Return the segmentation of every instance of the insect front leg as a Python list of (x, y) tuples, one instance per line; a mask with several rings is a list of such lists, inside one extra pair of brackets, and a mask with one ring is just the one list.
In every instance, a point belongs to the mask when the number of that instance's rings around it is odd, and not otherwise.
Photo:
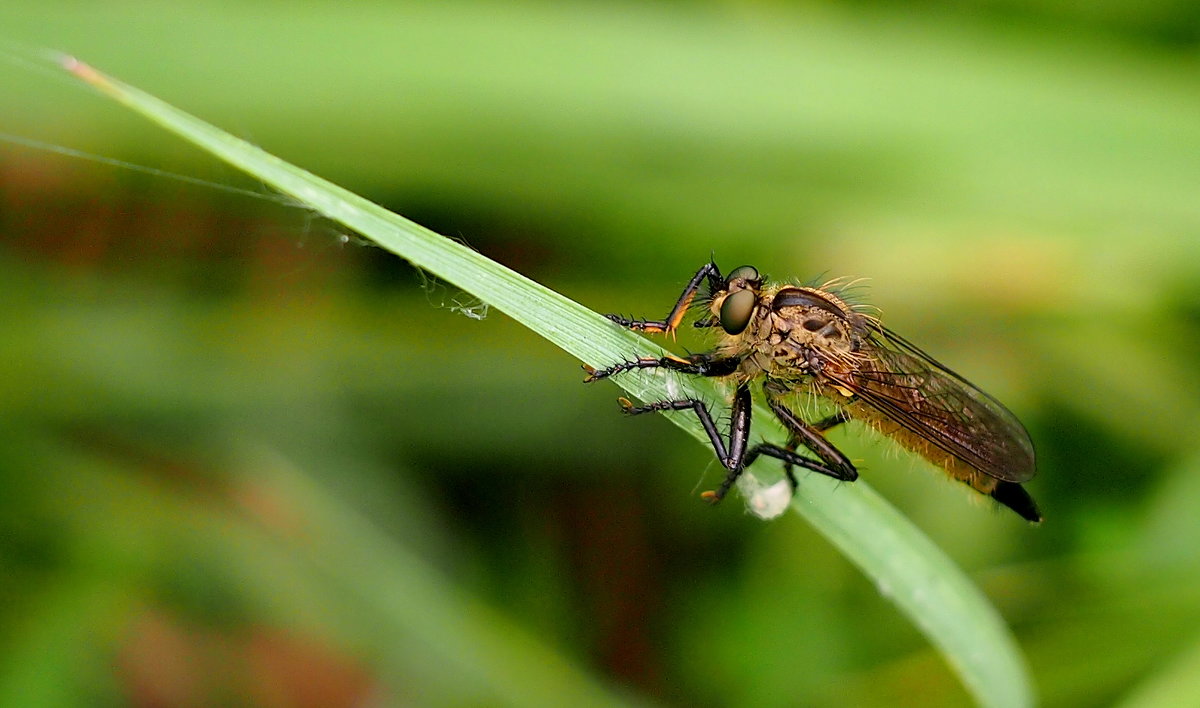
[(684, 317), (702, 282), (707, 280), (713, 292), (723, 287), (724, 282), (717, 264), (710, 262), (701, 267), (695, 274), (684, 289), (668, 316), (662, 320), (643, 320), (626, 318), (620, 315), (610, 314), (604, 316), (616, 323), (634, 330), (652, 333), (664, 333), (672, 335)]
[(741, 384), (736, 391), (731, 410), (731, 418), (727, 444), (718, 430), (706, 404), (698, 399), (686, 399), (655, 402), (636, 407), (626, 399), (620, 399), (625, 412), (630, 415), (662, 411), (679, 411), (690, 410), (694, 412), (708, 436), (718, 458), (727, 471), (727, 475), (717, 490), (705, 492), (700, 496), (714, 505), (723, 498), (742, 473), (746, 456), (746, 445), (750, 428), (752, 408), (750, 390), (746, 384)]

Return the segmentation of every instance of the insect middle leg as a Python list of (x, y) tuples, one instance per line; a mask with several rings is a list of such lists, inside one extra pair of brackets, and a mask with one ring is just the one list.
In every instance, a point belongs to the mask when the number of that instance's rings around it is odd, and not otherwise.
[(712, 377), (726, 376), (735, 372), (741, 361), (735, 357), (719, 358), (709, 353), (693, 354), (686, 358), (669, 355), (661, 358), (645, 357), (623, 362), (600, 369), (594, 369), (585, 365), (584, 369), (589, 373), (584, 382), (589, 383), (634, 369), (659, 368), (666, 368), (683, 373)]
[(748, 385), (742, 384), (737, 388), (731, 410), (731, 418), (727, 444), (718, 430), (705, 402), (697, 399), (663, 400), (636, 407), (626, 399), (620, 399), (624, 412), (630, 415), (637, 415), (650, 412), (690, 410), (694, 412), (709, 438), (719, 460), (732, 473), (741, 469), (746, 453), (746, 443), (749, 432), (751, 419), (751, 399)]

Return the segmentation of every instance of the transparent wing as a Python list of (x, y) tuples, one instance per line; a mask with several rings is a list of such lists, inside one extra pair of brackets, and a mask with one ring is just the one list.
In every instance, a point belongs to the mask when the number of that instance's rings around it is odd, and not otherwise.
[(876, 335), (864, 342), (865, 359), (855, 367), (828, 367), (820, 375), (852, 392), (861, 400), (907, 430), (990, 477), (1016, 483), (1028, 481), (1035, 475), (1035, 459), (1032, 443), (1027, 432), (1015, 416), (996, 400), (900, 336), (879, 326)]

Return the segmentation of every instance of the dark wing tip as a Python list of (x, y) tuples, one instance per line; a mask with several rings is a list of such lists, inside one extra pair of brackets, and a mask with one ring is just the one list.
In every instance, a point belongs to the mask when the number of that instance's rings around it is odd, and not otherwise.
[(1011, 509), (1023, 518), (1032, 523), (1040, 523), (1043, 519), (1033, 499), (1020, 484), (1003, 481), (999, 481), (991, 493), (992, 498), (1001, 504)]

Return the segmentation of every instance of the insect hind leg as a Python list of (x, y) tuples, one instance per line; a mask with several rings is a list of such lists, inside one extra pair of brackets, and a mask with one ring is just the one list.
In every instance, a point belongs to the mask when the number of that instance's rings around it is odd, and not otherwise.
[[(810, 427), (819, 432), (824, 432), (852, 419), (847, 411), (843, 410), (826, 417), (810, 426)], [(784, 471), (794, 491), (798, 486), (798, 481), (793, 471), (794, 463), (784, 460)], [(802, 441), (796, 434), (792, 433), (785, 448), (787, 452), (794, 453)], [(834, 475), (839, 479), (843, 477)]]
[[(807, 424), (781, 402), (776, 394), (764, 385), (770, 408), (789, 433), (788, 449), (770, 446), (781, 452), (787, 452), (793, 457), (797, 457), (794, 452), (797, 444), (802, 444), (819, 457), (825, 469), (837, 472), (829, 476), (846, 481), (854, 481), (857, 477), (857, 470), (847, 457), (836, 447), (825, 439), (822, 432), (848, 420), (849, 416), (843, 411), (828, 417), (814, 425)], [(785, 469), (789, 474), (789, 479), (795, 481), (788, 464), (799, 464), (786, 457), (778, 457), (785, 462)]]
[(748, 451), (745, 457), (744, 466), (748, 466), (760, 455), (764, 455), (778, 459), (784, 462), (789, 472), (789, 480), (795, 487), (796, 481), (790, 470), (792, 465), (799, 466), (841, 481), (851, 482), (857, 480), (858, 474), (854, 467), (842, 468), (828, 465), (822, 462), (805, 457), (797, 452), (768, 443), (761, 443)]

